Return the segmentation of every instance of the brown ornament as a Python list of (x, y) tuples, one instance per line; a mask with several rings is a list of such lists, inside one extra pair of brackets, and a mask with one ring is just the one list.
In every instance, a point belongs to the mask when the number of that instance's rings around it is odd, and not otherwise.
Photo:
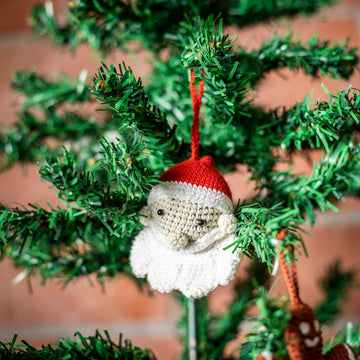
[(325, 358), (325, 360), (356, 360), (358, 359), (357, 355), (352, 347), (345, 343), (336, 346), (326, 353)]
[(287, 349), (291, 359), (301, 359), (305, 360), (309, 359), (318, 360), (323, 360), (322, 350), (323, 346), (322, 341), (322, 334), (319, 323), (311, 309), (306, 304), (297, 304), (291, 309), (292, 316), (289, 322), (289, 325), (285, 332), (285, 337), (287, 345)]
[[(322, 353), (323, 349), (322, 336), (320, 325), (318, 321), (310, 307), (302, 302), (299, 295), (299, 290), (296, 266), (294, 262), (290, 265), (291, 273), (286, 263), (284, 253), (279, 252), (279, 257), (280, 263), (289, 292), (291, 303), (291, 312), (292, 316), (285, 332), (286, 346), (291, 360), (357, 360), (357, 356), (353, 348), (347, 344), (341, 344), (336, 346), (332, 349), (324, 356)], [(278, 234), (277, 239), (281, 241), (288, 234), (283, 231)]]

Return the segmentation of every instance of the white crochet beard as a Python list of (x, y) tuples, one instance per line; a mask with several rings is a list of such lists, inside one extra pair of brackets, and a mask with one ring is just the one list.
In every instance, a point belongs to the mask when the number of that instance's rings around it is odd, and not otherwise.
[(202, 238), (190, 244), (184, 250), (176, 250), (169, 245), (166, 239), (154, 226), (151, 219), (149, 226), (142, 230), (135, 239), (131, 250), (130, 259), (130, 264), (135, 275), (140, 278), (147, 277), (149, 283), (152, 288), (163, 293), (168, 293), (179, 289), (187, 298), (199, 298), (206, 295), (213, 290), (219, 285), (226, 285), (234, 278), (241, 259), (240, 251), (232, 252), (232, 249), (222, 250), (228, 245), (232, 244), (235, 240), (235, 234), (222, 234), (220, 229), (218, 228), (212, 230)]

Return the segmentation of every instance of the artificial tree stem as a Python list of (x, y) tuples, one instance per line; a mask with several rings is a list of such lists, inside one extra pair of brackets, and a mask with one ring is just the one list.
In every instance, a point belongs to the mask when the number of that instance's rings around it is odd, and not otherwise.
[(198, 358), (198, 343), (197, 320), (197, 303), (196, 299), (192, 298), (188, 298), (188, 330), (189, 352), (189, 360), (197, 360)]

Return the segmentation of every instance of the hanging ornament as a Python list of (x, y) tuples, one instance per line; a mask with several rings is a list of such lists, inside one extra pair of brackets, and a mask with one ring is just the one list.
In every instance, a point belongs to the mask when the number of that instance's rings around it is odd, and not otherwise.
[(241, 252), (223, 249), (235, 241), (236, 219), (233, 214), (233, 206), (230, 189), (225, 180), (216, 168), (213, 160), (210, 156), (198, 157), (199, 141), (199, 113), (204, 84), (200, 81), (198, 95), (196, 90), (194, 73), (191, 69), (191, 83), (190, 87), (193, 107), (193, 118), (191, 148), (191, 158), (174, 166), (162, 174), (157, 185), (150, 192), (147, 206), (143, 208), (140, 220), (145, 227), (136, 237), (132, 246), (130, 257), (130, 263), (135, 276), (142, 278), (147, 277), (149, 283), (152, 288), (161, 292), (168, 293), (179, 289), (187, 298), (198, 298), (205, 296), (219, 285), (227, 285), (234, 277), (241, 259)]
[[(341, 344), (336, 346), (323, 356), (322, 352), (323, 348), (322, 337), (322, 332), (318, 321), (310, 307), (302, 302), (300, 298), (296, 266), (294, 261), (290, 266), (291, 273), (285, 261), (284, 252), (279, 252), (279, 258), (290, 297), (291, 305), (291, 312), (292, 316), (285, 332), (286, 346), (291, 360), (356, 360), (357, 356), (353, 348), (347, 344)], [(287, 233), (283, 231), (278, 234), (278, 240), (283, 240)]]

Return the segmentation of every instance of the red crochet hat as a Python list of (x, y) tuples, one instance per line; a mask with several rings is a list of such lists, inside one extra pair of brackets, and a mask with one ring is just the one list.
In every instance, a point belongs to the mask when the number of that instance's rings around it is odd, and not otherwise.
[(165, 198), (172, 198), (190, 201), (203, 204), (207, 206), (216, 208), (220, 210), (224, 213), (231, 213), (233, 209), (230, 188), (223, 177), (216, 168), (213, 160), (209, 155), (199, 159), (190, 159), (172, 167), (162, 174), (159, 180), (167, 184), (159, 184), (154, 187), (149, 195), (148, 204), (150, 205), (156, 201)]
[(162, 174), (159, 181), (168, 182), (181, 182), (190, 184), (195, 186), (208, 188), (223, 193), (231, 199), (231, 190), (223, 177), (216, 168), (212, 157), (208, 156), (205, 156), (200, 159), (190, 159), (174, 166)]

